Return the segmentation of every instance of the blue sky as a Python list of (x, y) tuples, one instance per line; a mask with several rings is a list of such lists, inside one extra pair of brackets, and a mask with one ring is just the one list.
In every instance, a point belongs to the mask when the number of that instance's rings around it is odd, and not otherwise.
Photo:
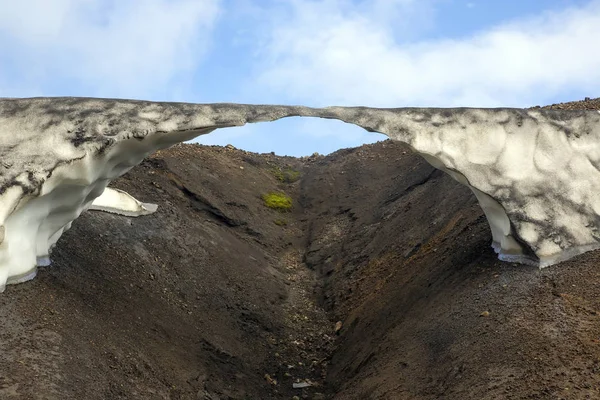
[[(173, 101), (302, 104), (315, 106), (356, 105), (391, 107), (416, 106), (523, 107), (600, 96), (600, 0), (208, 0), (0, 0), (0, 97), (53, 96), (86, 96), (132, 98)], [(295, 119), (223, 129), (197, 139), (203, 144), (229, 144), (248, 150), (298, 156), (317, 152), (326, 154), (341, 148), (382, 140), (383, 136), (335, 121)]]

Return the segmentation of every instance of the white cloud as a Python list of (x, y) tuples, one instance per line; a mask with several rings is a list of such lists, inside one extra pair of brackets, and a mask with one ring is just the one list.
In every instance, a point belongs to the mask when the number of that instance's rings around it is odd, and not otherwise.
[(432, 4), (426, 1), (377, 1), (378, 7), (371, 7), (372, 2), (365, 1), (354, 8), (350, 0), (292, 0), (288, 10), (277, 19), (262, 50), (263, 63), (257, 84), (273, 93), (285, 93), (290, 101), (317, 104), (358, 104), (376, 106), (499, 106), (503, 105), (522, 106), (540, 104), (562, 93), (587, 90), (592, 97), (600, 92), (600, 53), (597, 48), (600, 35), (600, 1), (592, 1), (586, 6), (545, 13), (538, 17), (502, 24), (460, 39), (444, 40), (410, 41), (404, 33), (409, 28), (417, 28), (428, 20), (423, 8), (415, 8), (417, 4)]
[(192, 73), (204, 55), (210, 42), (210, 33), (219, 13), (219, 0), (18, 0), (0, 0), (0, 61), (6, 60), (0, 68), (4, 88), (11, 88), (18, 92), (42, 91), (54, 81), (62, 94), (69, 91), (69, 86), (96, 96), (150, 97), (164, 90), (178, 76)]

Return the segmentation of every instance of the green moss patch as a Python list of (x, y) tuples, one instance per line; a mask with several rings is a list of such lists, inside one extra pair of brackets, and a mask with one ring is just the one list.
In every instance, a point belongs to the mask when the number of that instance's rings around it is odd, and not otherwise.
[(289, 196), (284, 193), (280, 192), (271, 192), (262, 195), (262, 199), (266, 207), (282, 212), (289, 212), (292, 208), (292, 200)]
[(283, 168), (277, 166), (271, 167), (271, 171), (277, 180), (284, 183), (291, 183), (295, 182), (299, 180), (301, 175), (300, 171), (297, 171), (289, 167)]

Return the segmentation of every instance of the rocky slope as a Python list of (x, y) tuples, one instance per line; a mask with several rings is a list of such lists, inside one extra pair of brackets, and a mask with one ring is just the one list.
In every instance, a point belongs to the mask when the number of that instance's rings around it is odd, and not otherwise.
[[(288, 399), (297, 398), (374, 399), (572, 399), (600, 397), (600, 269), (600, 252), (588, 253), (560, 265), (542, 270), (496, 261), (488, 225), (471, 192), (431, 167), (402, 145), (386, 142), (301, 159), (254, 154), (231, 148), (180, 145), (154, 155), (115, 184), (140, 199), (160, 205), (157, 214), (134, 219), (91, 211), (79, 218), (60, 241), (53, 255), (55, 265), (40, 270), (36, 280), (8, 288), (0, 298), (0, 399)], [(264, 206), (263, 194), (283, 191), (293, 199), (293, 209), (285, 214)], [(596, 98), (553, 107), (600, 108)]]

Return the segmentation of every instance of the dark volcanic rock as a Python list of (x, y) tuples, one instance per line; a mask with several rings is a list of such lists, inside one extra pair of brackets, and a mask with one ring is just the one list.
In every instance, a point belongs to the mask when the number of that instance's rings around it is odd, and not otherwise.
[[(183, 145), (155, 154), (116, 183), (116, 187), (159, 205), (158, 211), (148, 218), (128, 218), (100, 212), (88, 212), (78, 219), (53, 253), (54, 265), (40, 270), (37, 278), (26, 284), (9, 287), (0, 299), (3, 324), (0, 335), (0, 399), (248, 399), (291, 398), (297, 390), (291, 388), (295, 378), (322, 382), (324, 365), (312, 363), (326, 358), (334, 336), (333, 325), (311, 299), (316, 276), (301, 264), (302, 228), (293, 215), (266, 209), (260, 196), (266, 192), (283, 190), (297, 198), (298, 185), (279, 182), (274, 172), (278, 168), (300, 169), (298, 160), (219, 148)], [(267, 373), (279, 382), (274, 386), (264, 379)], [(285, 226), (274, 223), (285, 219)]]

